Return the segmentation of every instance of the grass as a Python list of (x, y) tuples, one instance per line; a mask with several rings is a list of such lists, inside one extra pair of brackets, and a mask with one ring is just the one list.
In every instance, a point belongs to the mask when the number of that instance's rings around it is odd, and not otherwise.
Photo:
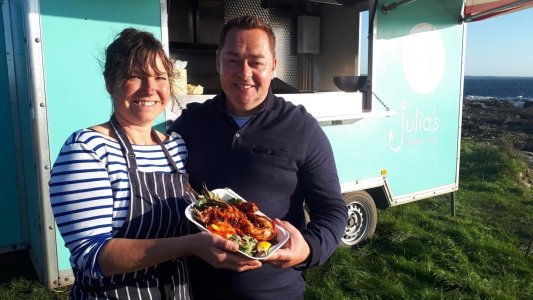
[(48, 290), (40, 283), (27, 253), (27, 251), (18, 251), (0, 255), (0, 299), (5, 300), (25, 299), (30, 300), (57, 300), (68, 299), (68, 292), (59, 290), (55, 291)]
[[(460, 173), (461, 177), (460, 188), (456, 195), (456, 217), (451, 216), (449, 196), (442, 196), (379, 211), (377, 231), (373, 239), (361, 246), (339, 248), (325, 265), (309, 269), (305, 274), (307, 281), (305, 299), (531, 299), (533, 294), (533, 250), (526, 258), (526, 250), (533, 236), (533, 190), (519, 184), (519, 174), (527, 168), (513, 150), (501, 142), (498, 147), (485, 144), (463, 142)], [(68, 292), (47, 291), (39, 282), (28, 261), (21, 253), (0, 255), (0, 299), (68, 299)]]
[(526, 250), (533, 236), (533, 191), (517, 183), (519, 173), (528, 168), (511, 149), (480, 144), (464, 143), (462, 151), (461, 178), (460, 189), (456, 194), (456, 217), (451, 216), (449, 196), (442, 196), (385, 210), (379, 212), (377, 232), (372, 240), (362, 246), (350, 248), (339, 248), (325, 265), (306, 271), (307, 282), (306, 299), (531, 299), (533, 294), (533, 253), (526, 257)]

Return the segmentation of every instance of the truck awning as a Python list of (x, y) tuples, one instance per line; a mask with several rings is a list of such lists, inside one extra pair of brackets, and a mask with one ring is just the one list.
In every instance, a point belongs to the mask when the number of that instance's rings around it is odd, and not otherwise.
[(463, 22), (470, 22), (477, 21), (508, 13), (528, 8), (533, 7), (533, 0), (466, 0), (464, 11), (464, 15)]

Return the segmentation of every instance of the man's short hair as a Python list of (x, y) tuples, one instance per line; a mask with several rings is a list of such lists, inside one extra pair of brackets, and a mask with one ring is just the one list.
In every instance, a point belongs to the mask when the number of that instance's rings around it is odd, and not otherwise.
[(276, 56), (275, 50), (276, 44), (276, 40), (275, 35), (271, 26), (266, 22), (259, 18), (255, 16), (248, 15), (244, 15), (230, 20), (223, 26), (220, 36), (219, 45), (219, 50), (223, 48), (225, 44), (225, 40), (227, 35), (230, 30), (235, 28), (244, 29), (259, 29), (264, 31), (267, 35), (269, 39), (269, 43), (270, 49), (274, 57)]

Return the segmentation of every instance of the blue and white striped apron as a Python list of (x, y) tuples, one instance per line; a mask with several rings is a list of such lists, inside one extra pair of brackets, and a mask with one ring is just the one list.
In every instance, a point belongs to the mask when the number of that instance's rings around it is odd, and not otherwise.
[[(180, 173), (178, 167), (153, 129), (152, 136), (156, 139), (175, 171), (171, 173), (145, 173), (138, 170), (134, 152), (128, 137), (113, 115), (110, 121), (111, 126), (117, 137), (127, 162), (131, 193), (128, 217), (124, 224), (114, 237), (118, 238), (149, 239), (161, 238), (185, 235), (189, 233), (190, 224), (186, 219), (184, 213), (187, 203), (184, 197), (185, 187), (188, 183), (188, 174)], [(77, 281), (71, 292), (71, 299), (191, 299), (187, 266), (184, 258), (178, 258), (173, 260), (131, 273), (114, 275), (98, 280), (83, 276), (79, 270), (73, 270)]]

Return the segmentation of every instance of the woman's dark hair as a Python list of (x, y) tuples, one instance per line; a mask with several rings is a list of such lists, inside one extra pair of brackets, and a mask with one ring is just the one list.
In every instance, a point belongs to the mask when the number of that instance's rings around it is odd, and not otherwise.
[(133, 71), (140, 71), (148, 75), (149, 66), (160, 73), (164, 70), (157, 70), (157, 58), (161, 59), (164, 68), (167, 73), (171, 91), (173, 87), (173, 64), (166, 54), (160, 41), (155, 38), (151, 33), (131, 28), (125, 28), (106, 49), (106, 57), (103, 74), (108, 91), (116, 82), (116, 80), (126, 80)]
[(227, 35), (230, 30), (234, 28), (245, 29), (259, 29), (264, 31), (267, 35), (269, 39), (269, 43), (270, 49), (274, 57), (276, 56), (275, 50), (276, 44), (276, 40), (275, 35), (271, 26), (266, 22), (259, 18), (255, 16), (248, 15), (245, 15), (229, 20), (223, 27), (221, 31), (219, 43), (219, 50), (223, 48), (225, 44), (225, 40)]

